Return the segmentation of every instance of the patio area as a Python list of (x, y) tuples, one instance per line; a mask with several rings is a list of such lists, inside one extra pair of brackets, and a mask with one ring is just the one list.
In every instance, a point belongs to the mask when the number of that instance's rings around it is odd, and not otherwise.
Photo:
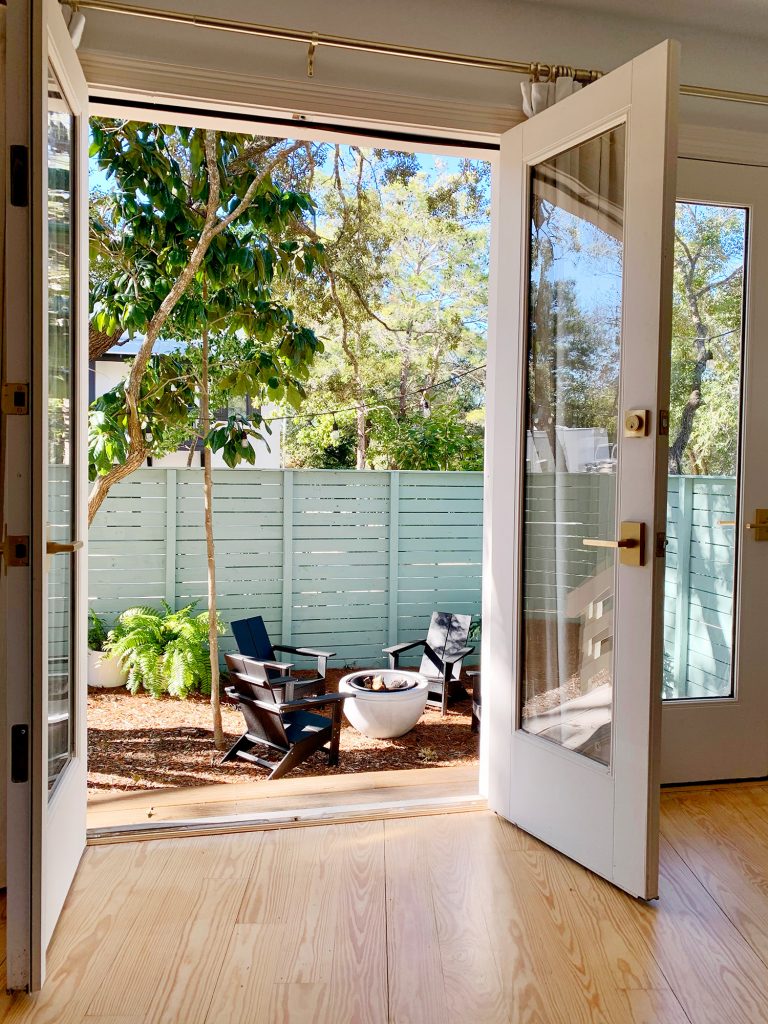
[[(406, 796), (410, 799), (477, 794), (479, 735), (471, 731), (471, 700), (453, 702), (446, 718), (429, 706), (414, 729), (397, 739), (374, 739), (363, 735), (343, 720), (338, 767), (328, 767), (325, 753), (316, 753), (292, 771), (289, 778), (270, 782), (264, 769), (240, 760), (221, 764), (222, 752), (213, 749), (210, 727), (211, 713), (207, 699), (196, 695), (184, 701), (135, 695), (121, 689), (89, 692), (89, 828), (96, 828), (188, 818), (281, 811), (359, 802), (390, 802)], [(242, 732), (242, 715), (233, 705), (224, 704), (222, 709), (227, 749)], [(335, 692), (345, 669), (328, 671), (328, 692)]]
[[(122, 689), (89, 692), (89, 788), (93, 791), (132, 791), (266, 781), (266, 770), (239, 760), (220, 765), (223, 752), (214, 750), (211, 740), (211, 714), (208, 699), (195, 695), (182, 702), (169, 698), (157, 700), (142, 693), (134, 696)], [(471, 700), (452, 703), (448, 715), (442, 720), (439, 710), (429, 706), (414, 729), (398, 739), (373, 739), (360, 734), (345, 719), (342, 726), (340, 765), (329, 769), (324, 754), (316, 753), (292, 771), (292, 777), (477, 764), (479, 736), (470, 730)], [(243, 731), (242, 716), (234, 705), (222, 706), (226, 749)], [(336, 692), (342, 669), (328, 672), (328, 692)]]

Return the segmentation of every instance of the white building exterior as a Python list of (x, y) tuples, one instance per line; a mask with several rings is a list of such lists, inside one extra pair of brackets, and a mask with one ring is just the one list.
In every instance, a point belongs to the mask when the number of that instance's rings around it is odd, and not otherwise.
[[(91, 364), (90, 391), (90, 401), (110, 390), (128, 375), (128, 360), (133, 352), (112, 352)], [(256, 459), (256, 469), (282, 469), (282, 434), (285, 421), (277, 420), (271, 424), (272, 433), (269, 439), (269, 449), (263, 441), (255, 441)], [(180, 450), (162, 458), (152, 460), (152, 466), (174, 468), (187, 466), (189, 451), (181, 448)], [(212, 464), (214, 468), (227, 468), (220, 453), (213, 453)], [(195, 453), (192, 464), (196, 466), (200, 465), (200, 453)], [(243, 461), (237, 469), (254, 468)], [(263, 411), (268, 417), (272, 406), (266, 406)]]

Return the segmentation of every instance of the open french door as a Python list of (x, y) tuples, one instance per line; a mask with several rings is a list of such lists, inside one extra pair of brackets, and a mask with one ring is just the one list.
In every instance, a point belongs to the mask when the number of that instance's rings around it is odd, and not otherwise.
[(13, 542), (5, 546), (3, 588), (4, 666), (8, 692), (8, 861), (7, 984), (10, 989), (38, 989), (45, 978), (45, 952), (86, 843), (86, 525), (87, 479), (86, 452), (88, 269), (87, 234), (87, 87), (57, 0), (13, 0), (7, 12), (7, 139), (12, 171), (7, 205), (5, 375), (3, 430), (5, 461), (3, 522)]
[(638, 898), (657, 897), (659, 761), (670, 328), (678, 44), (666, 42), (503, 135), (497, 191), (494, 292), (489, 373), (488, 481), (483, 621), (484, 731), (487, 792), (492, 809)]

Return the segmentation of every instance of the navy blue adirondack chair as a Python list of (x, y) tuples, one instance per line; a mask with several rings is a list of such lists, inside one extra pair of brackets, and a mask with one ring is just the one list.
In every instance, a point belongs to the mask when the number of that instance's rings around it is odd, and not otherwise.
[(300, 680), (300, 687), (297, 683), (295, 688), (303, 693), (325, 694), (326, 690), (326, 672), (328, 659), (334, 656), (336, 652), (322, 651), (308, 648), (285, 645), (272, 645), (262, 616), (253, 616), (246, 619), (233, 621), (231, 627), (240, 653), (250, 661), (248, 675), (252, 676), (259, 665), (264, 673), (263, 680), (268, 681), (292, 674), (291, 670), (300, 666), (293, 662), (282, 662), (277, 660), (276, 653), (285, 653), (299, 657), (316, 659), (315, 675)]

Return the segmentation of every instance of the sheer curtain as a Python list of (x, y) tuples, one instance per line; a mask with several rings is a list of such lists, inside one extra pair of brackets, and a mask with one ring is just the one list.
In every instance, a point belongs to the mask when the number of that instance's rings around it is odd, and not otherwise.
[(521, 88), (523, 100), (523, 111), (526, 117), (530, 118), (582, 88), (581, 83), (575, 81), (573, 77), (561, 76), (553, 80), (540, 80), (532, 78), (528, 81), (521, 83)]

